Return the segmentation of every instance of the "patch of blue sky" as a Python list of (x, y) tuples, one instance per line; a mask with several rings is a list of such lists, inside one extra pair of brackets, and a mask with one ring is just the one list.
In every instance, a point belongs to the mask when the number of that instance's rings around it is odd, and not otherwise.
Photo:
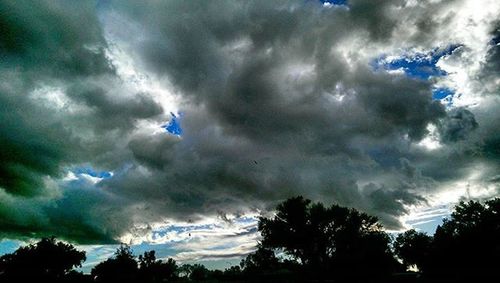
[(434, 88), (432, 92), (433, 94), (433, 99), (436, 100), (441, 100), (447, 98), (451, 96), (452, 97), (455, 93), (456, 92), (452, 89), (444, 87), (440, 87), (438, 88)]
[[(258, 218), (253, 215), (245, 215), (230, 219), (231, 225), (220, 219), (214, 220), (214, 223), (173, 223), (161, 227), (155, 228), (152, 232), (151, 236), (148, 240), (131, 246), (133, 252), (136, 257), (145, 251), (156, 250), (156, 258), (163, 259), (170, 257), (176, 258), (181, 263), (203, 263), (209, 268), (215, 268), (224, 269), (232, 265), (238, 264), (241, 259), (250, 250), (247, 246), (255, 243), (253, 235), (257, 233), (257, 224)], [(90, 272), (91, 268), (99, 261), (105, 260), (99, 257), (98, 249), (93, 249), (88, 251), (91, 262), (85, 264), (80, 270), (86, 273)], [(227, 232), (228, 224), (231, 229)], [(112, 253), (107, 253), (107, 257)], [(112, 249), (116, 249), (115, 245)]]
[(376, 70), (381, 69), (392, 71), (400, 70), (404, 72), (407, 76), (418, 79), (427, 80), (432, 77), (438, 77), (447, 75), (446, 72), (437, 66), (438, 61), (445, 56), (451, 55), (455, 50), (462, 45), (453, 44), (455, 45), (450, 45), (445, 48), (437, 48), (425, 53), (407, 53), (401, 56), (395, 57), (395, 58), (384, 55), (376, 59), (372, 65)]
[(76, 268), (76, 270), (88, 274), (90, 274), (92, 268), (99, 263), (105, 260), (114, 255), (114, 253), (119, 246), (120, 245), (102, 245), (90, 246), (78, 245), (75, 247), (79, 250), (82, 250), (86, 252), (86, 259), (80, 267)]
[(449, 205), (444, 204), (432, 207), (431, 207), (418, 212), (412, 215), (411, 218), (406, 220), (404, 223), (419, 231), (424, 232), (430, 235), (434, 235), (437, 226), (442, 224), (444, 219), (451, 215), (451, 211)]
[(84, 166), (82, 167), (78, 167), (72, 170), (71, 171), (75, 174), (86, 174), (92, 177), (100, 178), (103, 179), (110, 178), (113, 176), (112, 172), (106, 171), (99, 171), (89, 166)]
[(244, 217), (239, 217), (234, 219), (234, 222), (244, 224), (248, 224), (257, 223), (258, 221), (258, 219), (254, 217), (246, 216), (242, 216)]
[(202, 224), (198, 225), (171, 225), (159, 228), (158, 230), (155, 230), (155, 232), (183, 232), (187, 231), (200, 230), (213, 229), (215, 226), (215, 224)]
[(347, 0), (320, 0), (321, 3), (326, 6), (333, 5), (347, 5)]
[(424, 232), (425, 233), (429, 235), (434, 235), (435, 232), (438, 225), (441, 225), (445, 216), (436, 216), (423, 220), (413, 221), (409, 221), (406, 223), (412, 226), (412, 227), (418, 231)]
[(182, 113), (179, 114), (179, 116), (177, 116), (173, 113), (171, 111), (171, 116), (172, 116), (171, 120), (166, 124), (162, 126), (167, 132), (173, 135), (180, 136), (182, 135), (183, 131), (181, 127), (180, 120), (182, 116)]
[(16, 240), (5, 239), (0, 241), (0, 256), (6, 254), (11, 253), (18, 249), (21, 245), (23, 245), (25, 244), (21, 242)]
[[(153, 240), (160, 239), (168, 235), (173, 233), (177, 235), (186, 234), (197, 231), (210, 230), (217, 228), (217, 225), (213, 224), (204, 224), (200, 225), (172, 225), (159, 228), (154, 231), (152, 236)], [(180, 237), (173, 239), (169, 240), (169, 242), (182, 241), (188, 240), (184, 237)]]
[(432, 96), (434, 100), (438, 100), (448, 107), (451, 107), (453, 104), (453, 99), (455, 95), (455, 90), (445, 87), (437, 87), (439, 88), (434, 88), (432, 91), (433, 96)]
[(168, 243), (154, 244), (143, 242), (143, 243), (136, 245), (132, 245), (131, 247), (133, 251), (134, 254), (138, 256), (138, 255), (142, 254), (147, 251), (154, 250), (155, 250), (155, 254), (157, 258), (164, 258), (173, 256), (178, 253), (183, 251), (182, 250), (174, 248), (173, 246)]

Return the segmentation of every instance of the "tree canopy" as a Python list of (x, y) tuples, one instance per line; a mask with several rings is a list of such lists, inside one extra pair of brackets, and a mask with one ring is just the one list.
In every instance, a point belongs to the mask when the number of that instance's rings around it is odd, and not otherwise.
[(54, 282), (59, 282), (64, 280), (66, 276), (72, 272), (75, 267), (79, 267), (86, 258), (85, 252), (79, 251), (69, 244), (55, 240), (55, 237), (41, 239), (38, 243), (21, 247), (13, 253), (0, 257), (0, 282), (27, 282), (35, 279), (40, 280), (46, 280)]
[(429, 256), (429, 251), (432, 244), (433, 238), (424, 233), (411, 229), (397, 236), (394, 242), (394, 247), (395, 253), (399, 256), (406, 268), (409, 268), (413, 266), (417, 266), (418, 268), (423, 269)]
[(500, 262), (500, 197), (483, 203), (475, 201), (461, 202), (456, 206), (450, 218), (444, 220), (442, 225), (438, 226), (433, 237), (414, 231), (408, 231), (398, 237), (395, 242), (395, 249), (397, 254), (407, 264), (416, 264), (421, 271), (428, 276), (437, 278), (474, 279), (495, 279), (500, 280), (498, 269)]
[(259, 229), (262, 235), (262, 246), (283, 251), (303, 264), (305, 270), (315, 275), (340, 278), (351, 277), (373, 277), (384, 276), (397, 270), (398, 266), (390, 248), (390, 237), (382, 230), (382, 226), (376, 217), (351, 209), (335, 205), (327, 207), (320, 203), (313, 203), (309, 200), (302, 197), (294, 197), (278, 205), (275, 217), (271, 218), (259, 218)]
[(117, 250), (114, 255), (114, 256), (96, 265), (92, 270), (91, 274), (95, 278), (96, 282), (105, 282), (134, 281), (137, 279), (138, 271), (138, 265), (134, 255), (133, 255), (132, 251), (128, 245), (121, 245)]

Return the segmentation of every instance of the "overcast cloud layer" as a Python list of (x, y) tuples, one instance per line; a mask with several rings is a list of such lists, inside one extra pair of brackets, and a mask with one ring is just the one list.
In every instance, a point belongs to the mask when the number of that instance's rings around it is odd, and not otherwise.
[[(378, 216), (389, 230), (405, 229), (404, 219), (418, 208), (453, 203), (461, 197), (485, 198), (500, 195), (500, 45), (500, 5), (496, 0), (484, 1), (395, 0), (391, 1), (349, 0), (345, 6), (309, 0), (293, 1), (17, 1), (0, 1), (0, 217), (0, 238), (25, 239), (53, 235), (82, 244), (116, 243), (121, 240), (155, 242), (150, 234), (174, 223), (196, 223), (212, 217), (230, 223), (235, 217), (269, 213), (276, 203), (294, 195), (354, 207)], [(436, 88), (450, 92), (446, 99), (436, 99)], [(179, 257), (203, 258), (198, 254), (186, 252)], [(182, 132), (167, 132), (173, 122)], [(231, 250), (223, 256), (243, 251)], [(242, 234), (255, 233), (255, 227)]]

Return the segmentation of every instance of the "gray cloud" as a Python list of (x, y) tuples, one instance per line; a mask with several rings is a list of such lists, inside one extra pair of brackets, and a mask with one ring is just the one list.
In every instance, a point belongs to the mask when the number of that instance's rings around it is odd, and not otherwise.
[(465, 109), (461, 108), (455, 108), (449, 112), (446, 118), (441, 121), (440, 127), (441, 137), (442, 141), (447, 142), (454, 142), (466, 139), (468, 135), (478, 127), (478, 124), (475, 119), (473, 114), (469, 111)]
[[(317, 200), (355, 207), (377, 215), (391, 229), (402, 228), (398, 218), (409, 211), (407, 207), (426, 204), (428, 196), (439, 192), (442, 184), (460, 179), (468, 172), (470, 163), (484, 162), (490, 164), (497, 158), (498, 124), (492, 107), (448, 108), (432, 98), (432, 88), (442, 77), (426, 81), (408, 77), (401, 73), (375, 70), (372, 66), (377, 57), (411, 48), (425, 50), (457, 43), (450, 33), (459, 17), (452, 8), (461, 8), (466, 1), (421, 1), (413, 5), (408, 1), (355, 1), (346, 7), (324, 7), (316, 1), (281, 2), (277, 1), (223, 2), (154, 1), (143, 3), (132, 1), (85, 2), (41, 1), (29, 10), (25, 1), (0, 4), (0, 28), (6, 36), (0, 39), (1, 65), (0, 108), (0, 160), (0, 199), (3, 203), (0, 215), (6, 237), (25, 237), (54, 234), (81, 242), (112, 242), (133, 229), (169, 219), (193, 221), (203, 217), (259, 211), (266, 213), (279, 201), (298, 194)], [(163, 96), (131, 87), (137, 83), (123, 74), (131, 71), (131, 65), (148, 73), (136, 81), (154, 81), (163, 91), (177, 95), (183, 132), (181, 138), (157, 131), (170, 117), (162, 102)], [(88, 165), (97, 171), (113, 171), (113, 177), (91, 181), (67, 179), (68, 170)], [(485, 81), (493, 81), (495, 51), (492, 47), (481, 70)], [(432, 152), (420, 144), (432, 134), (436, 134), (440, 149)], [(127, 61), (113, 53), (115, 49), (124, 52)], [(9, 212), (19, 201), (20, 214)], [(429, 125), (437, 126), (437, 133), (430, 132)]]

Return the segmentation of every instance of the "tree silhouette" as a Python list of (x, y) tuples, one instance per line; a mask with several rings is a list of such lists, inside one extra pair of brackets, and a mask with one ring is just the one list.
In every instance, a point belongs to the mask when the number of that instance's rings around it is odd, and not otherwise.
[(425, 270), (431, 247), (433, 238), (424, 233), (415, 231), (416, 230), (412, 229), (398, 235), (395, 240), (394, 245), (395, 252), (398, 256), (403, 262), (406, 268), (416, 265), (420, 271)]
[(320, 203), (314, 203), (302, 197), (296, 197), (287, 200), (277, 206), (277, 211), (274, 218), (259, 218), (259, 230), (263, 236), (262, 245), (267, 248), (281, 250), (298, 260), (313, 276), (322, 277), (334, 277), (338, 279), (361, 277), (377, 277), (386, 276), (397, 269), (398, 265), (394, 258), (389, 245), (390, 237), (384, 232), (376, 217), (370, 216), (354, 209), (350, 209), (336, 205), (325, 207)]
[(137, 280), (138, 276), (138, 264), (132, 251), (128, 245), (122, 244), (117, 250), (114, 255), (114, 256), (98, 264), (92, 269), (91, 273), (94, 278), (95, 282), (133, 282)]
[(218, 279), (220, 281), (224, 281), (224, 280), (228, 281), (241, 280), (243, 277), (243, 272), (241, 267), (237, 265), (233, 266), (232, 266), (225, 269), (222, 275), (222, 276), (217, 277), (214, 279)]
[(180, 272), (183, 276), (185, 278), (194, 281), (202, 281), (206, 280), (210, 278), (210, 272), (204, 265), (200, 264), (183, 264), (180, 268)]
[(85, 260), (85, 252), (76, 250), (71, 244), (59, 242), (52, 238), (45, 238), (36, 243), (22, 247), (14, 252), (0, 257), (0, 282), (74, 282), (142, 282), (146, 283), (161, 282), (295, 282), (332, 280), (338, 282), (500, 282), (500, 240), (500, 198), (481, 203), (476, 201), (460, 202), (449, 219), (445, 219), (442, 225), (438, 226), (433, 237), (411, 229), (397, 236), (393, 244), (394, 251), (407, 267), (416, 265), (424, 275), (418, 278), (409, 273), (390, 274), (401, 270), (390, 248), (390, 237), (382, 229), (377, 218), (355, 210), (335, 205), (327, 207), (320, 203), (314, 203), (301, 197), (295, 197), (287, 200), (277, 206), (275, 217), (269, 218), (259, 217), (258, 228), (263, 238), (256, 251), (250, 254), (239, 265), (222, 270), (209, 270), (201, 264), (185, 264), (179, 267), (173, 259), (158, 260), (154, 251), (148, 251), (136, 258), (128, 245), (121, 245), (112, 257), (96, 265), (89, 276), (73, 270)]
[(49, 238), (44, 238), (35, 244), (31, 244), (20, 248), (13, 253), (0, 257), (0, 282), (26, 282), (30, 281), (53, 282), (64, 282), (69, 276), (74, 277), (78, 276), (73, 268), (81, 266), (81, 263), (86, 259), (85, 252), (76, 250), (71, 244), (56, 241), (54, 237)]
[(426, 265), (428, 275), (433, 277), (475, 280), (500, 280), (500, 274), (497, 269), (500, 265), (500, 197), (483, 203), (475, 201), (461, 202), (455, 207), (450, 219), (445, 219), (443, 224), (437, 227), (436, 232), (433, 239), (432, 246)]
[[(300, 266), (297, 261), (284, 259), (277, 257), (274, 250), (259, 244), (257, 250), (241, 260), (240, 265), (241, 268), (236, 269), (237, 266), (234, 267), (232, 275), (233, 278), (248, 279), (259, 281), (295, 281), (298, 279)], [(229, 269), (225, 271), (225, 275), (231, 274)], [(234, 276), (239, 271), (241, 276)]]
[(276, 270), (279, 266), (280, 263), (273, 250), (263, 247), (259, 245), (258, 249), (253, 253), (249, 254), (246, 258), (241, 260), (240, 264), (241, 268), (247, 272), (251, 273)]
[(148, 251), (144, 252), (144, 254), (139, 256), (139, 282), (165, 282), (172, 281), (177, 278), (178, 267), (177, 266), (176, 261), (170, 258), (165, 261), (157, 260), (155, 255), (155, 251)]

